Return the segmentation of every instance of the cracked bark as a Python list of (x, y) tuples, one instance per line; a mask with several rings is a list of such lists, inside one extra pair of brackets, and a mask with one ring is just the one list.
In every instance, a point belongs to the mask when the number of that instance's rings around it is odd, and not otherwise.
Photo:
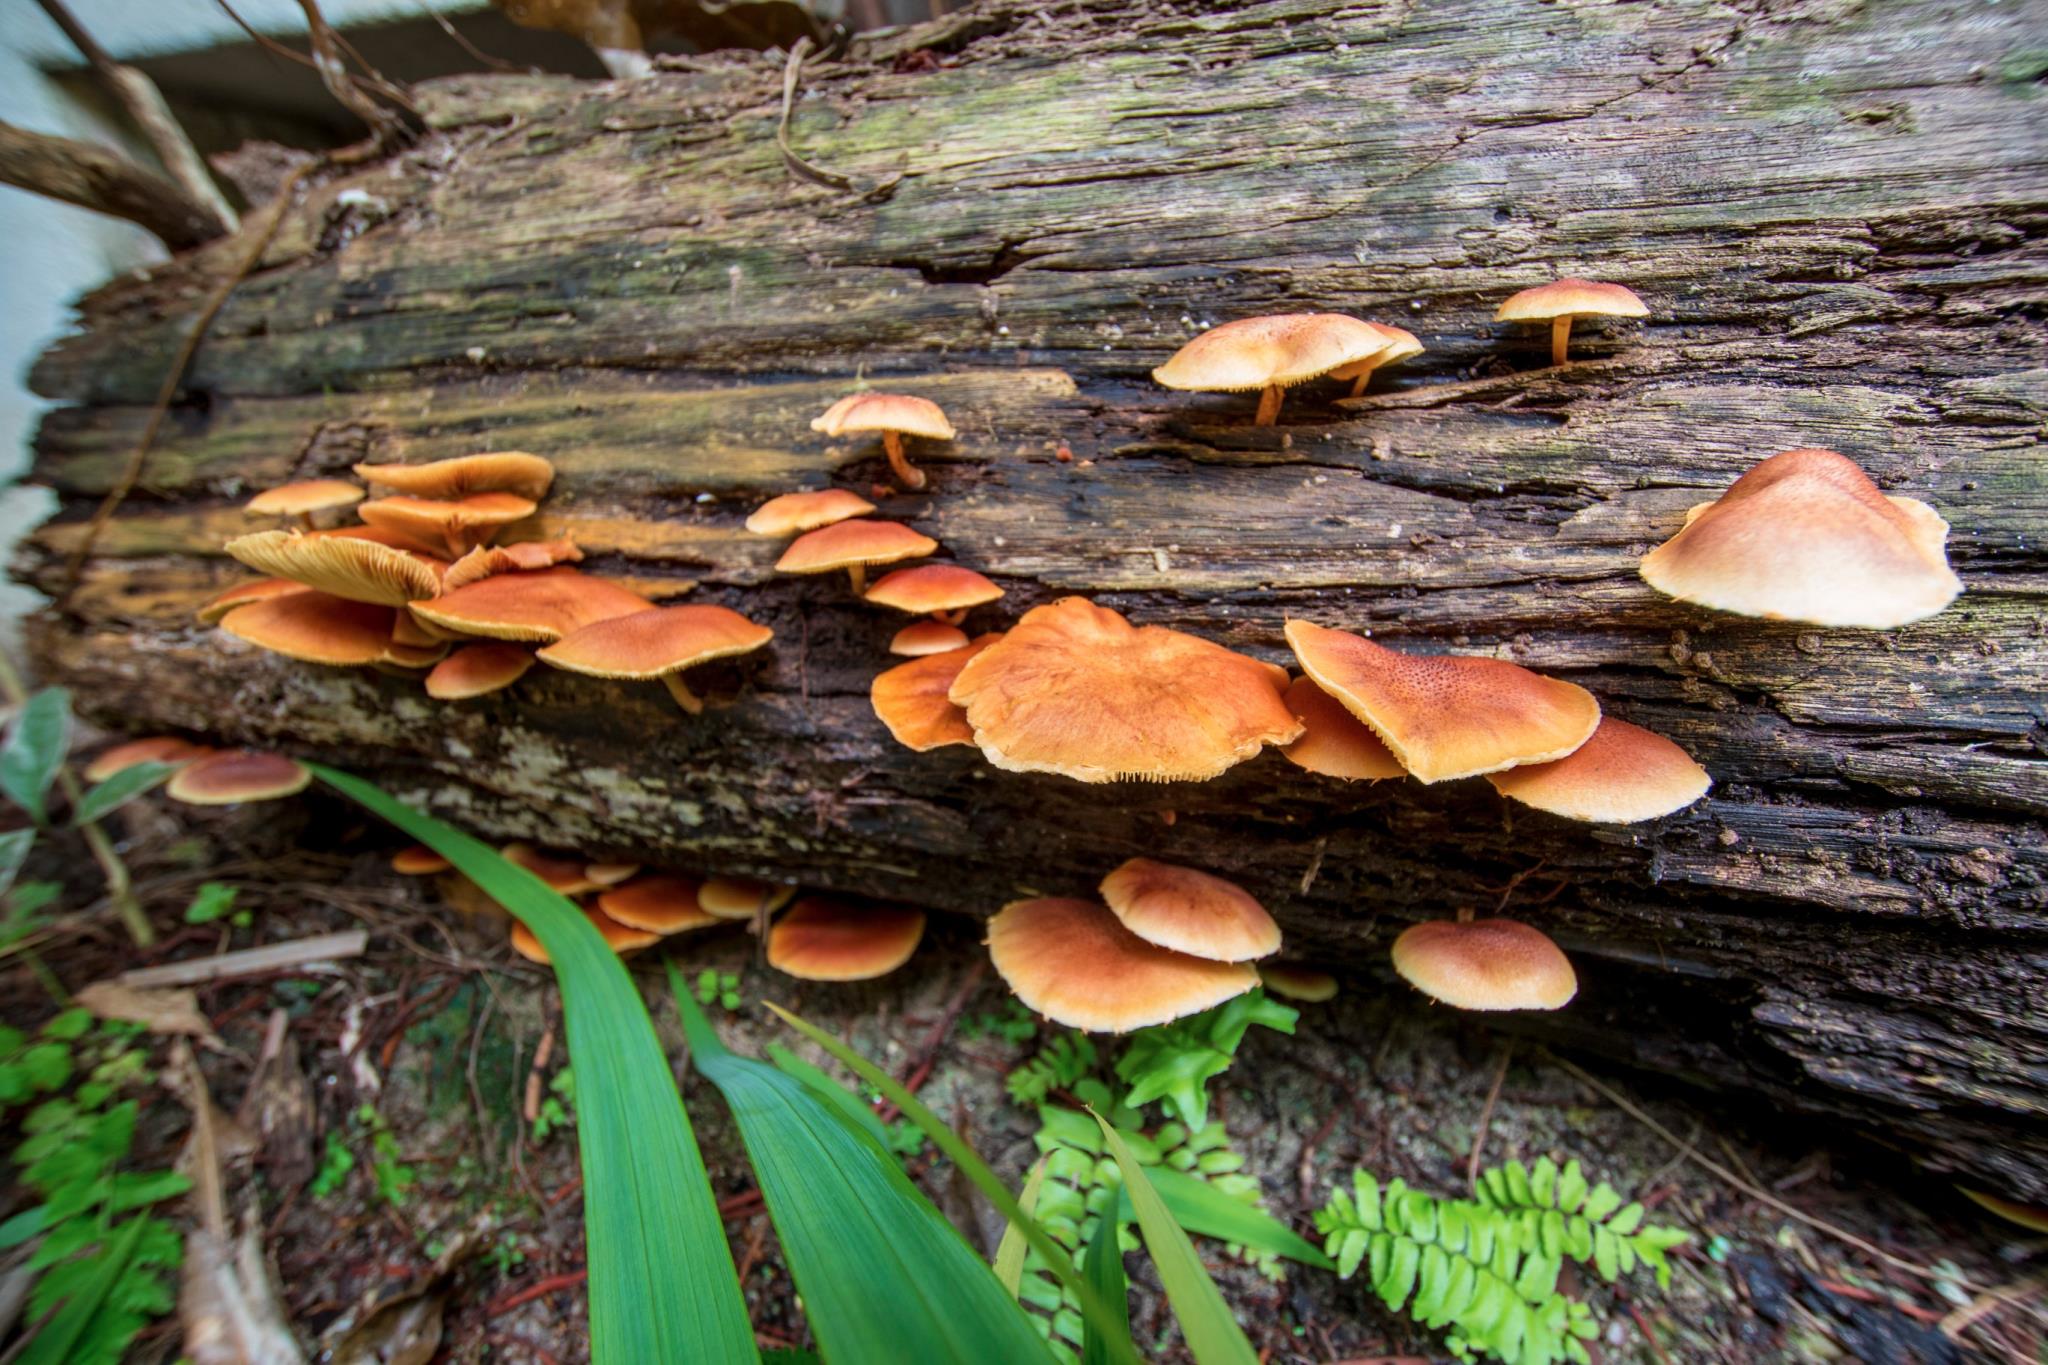
[[(1385, 942), (1408, 920), (1507, 900), (1574, 952), (1586, 987), (1569, 1012), (1515, 1026), (1866, 1131), (1973, 1185), (2048, 1201), (2044, 720), (2048, 379), (2038, 318), (2048, 274), (2048, 137), (2021, 7), (1533, 3), (1079, 4), (995, 5), (859, 42), (844, 62), (808, 67), (791, 134), (801, 151), (865, 184), (907, 177), (881, 204), (788, 180), (774, 150), (778, 65), (712, 58), (630, 85), (477, 77), (422, 89), (431, 132), (417, 147), (310, 194), (213, 330), (136, 501), (109, 527), (80, 593), (35, 633), (41, 664), (109, 720), (292, 746), (355, 766), (483, 830), (985, 914), (1025, 890), (1077, 893), (1135, 851), (1213, 866), (1266, 896), (1298, 950), (1382, 972)], [(782, 581), (739, 521), (760, 497), (829, 478), (865, 490), (883, 468), (877, 446), (824, 443), (806, 425), (859, 370), (944, 404), (961, 439), (916, 452), (932, 489), (884, 503), (1010, 590), (970, 631), (1069, 591), (1278, 660), (1290, 612), (1415, 648), (1489, 651), (1584, 682), (1615, 712), (1678, 738), (1718, 779), (1703, 806), (1650, 828), (1592, 830), (1500, 804), (1484, 784), (1339, 786), (1265, 757), (1207, 785), (1113, 790), (991, 772), (960, 753), (894, 749), (864, 699), (895, 626), (822, 580)], [(575, 536), (599, 571), (741, 608), (778, 631), (767, 658), (706, 680), (729, 705), (688, 721), (660, 691), (537, 672), (497, 699), (436, 708), (406, 682), (261, 659), (188, 624), (192, 602), (240, 574), (217, 555), (249, 489), (374, 458), (427, 459), (491, 446), (547, 452), (563, 476), (534, 533)], [(1755, 459), (1798, 444), (1836, 447), (1946, 515), (1967, 595), (1935, 621), (1882, 635), (1740, 621), (1660, 601), (1633, 574), (1638, 556)], [(223, 246), (98, 292), (34, 377), (68, 403), (43, 423), (36, 470), (65, 500), (20, 567), (43, 584), (114, 473)], [(1431, 347), (1354, 405), (1298, 390), (1277, 429), (1252, 428), (1250, 400), (1162, 394), (1144, 376), (1199, 325), (1259, 311), (1329, 307), (1412, 326)], [(1559, 272), (1628, 281), (1655, 313), (1639, 331), (1575, 331), (1572, 366), (1542, 369), (1544, 337), (1491, 326), (1496, 300)], [(952, 64), (913, 75), (897, 59), (924, 48)]]

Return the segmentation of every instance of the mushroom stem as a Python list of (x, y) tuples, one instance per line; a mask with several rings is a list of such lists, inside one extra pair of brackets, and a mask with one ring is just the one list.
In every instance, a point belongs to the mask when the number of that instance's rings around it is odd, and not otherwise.
[(1568, 314), (1554, 318), (1552, 322), (1551, 339), (1551, 362), (1553, 366), (1563, 365), (1566, 360), (1568, 342), (1574, 316)]
[(1355, 398), (1363, 395), (1370, 382), (1374, 372), (1372, 368), (1367, 368), (1362, 370), (1354, 377), (1349, 396)]
[(309, 532), (315, 529), (313, 518), (309, 512), (299, 512), (292, 515), (292, 520), (297, 529), (303, 532)]
[(693, 716), (700, 715), (703, 710), (703, 702), (691, 690), (683, 680), (680, 673), (670, 673), (663, 675), (662, 681), (678, 705), (684, 712)]
[(1271, 426), (1276, 424), (1284, 394), (1284, 389), (1277, 385), (1267, 387), (1262, 391), (1255, 418), (1255, 426)]
[(864, 594), (866, 586), (866, 566), (861, 564), (848, 565), (847, 570), (852, 591), (858, 596)]
[(960, 608), (956, 609), (934, 612), (933, 618), (945, 624), (957, 627), (961, 625), (967, 614), (968, 608)]
[(898, 480), (907, 488), (913, 490), (922, 489), (927, 483), (926, 475), (920, 470), (910, 465), (905, 455), (901, 433), (885, 430), (882, 434), (883, 445), (891, 467)]
[(1459, 923), (1472, 923), (1476, 917), (1476, 911), (1469, 905), (1459, 907), (1455, 914), (1455, 920)]

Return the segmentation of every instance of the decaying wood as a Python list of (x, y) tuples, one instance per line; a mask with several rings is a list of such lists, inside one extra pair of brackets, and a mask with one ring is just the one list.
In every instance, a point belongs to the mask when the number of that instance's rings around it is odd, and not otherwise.
[[(419, 145), (309, 196), (203, 346), (138, 495), (108, 527), (70, 611), (37, 631), (42, 666), (106, 719), (291, 746), (363, 769), (479, 830), (984, 914), (1025, 891), (1079, 893), (1137, 851), (1212, 867), (1257, 889), (1303, 953), (1373, 967), (1405, 921), (1501, 903), (1554, 931), (1583, 966), (1583, 995), (1564, 1014), (1515, 1025), (1879, 1135), (1957, 1179), (2036, 1202), (2048, 1199), (2048, 834), (2045, 426), (2048, 380), (2038, 316), (2048, 275), (2048, 132), (2024, 6), (1652, 3), (1017, 3), (859, 41), (842, 63), (806, 65), (792, 140), (860, 186), (904, 177), (881, 203), (789, 178), (776, 148), (780, 63), (746, 56), (613, 86), (521, 77), (458, 79), (419, 92), (433, 131)], [(1266, 756), (1204, 786), (1096, 788), (893, 747), (865, 701), (895, 622), (822, 579), (784, 580), (739, 522), (762, 496), (833, 479), (864, 491), (883, 474), (879, 449), (814, 437), (806, 422), (861, 375), (942, 402), (961, 436), (917, 451), (930, 491), (881, 501), (1009, 589), (970, 629), (1074, 591), (1282, 662), (1285, 616), (1365, 629), (1396, 645), (1493, 653), (1585, 682), (1610, 710), (1679, 739), (1718, 780), (1699, 808), (1647, 828), (1585, 828), (1502, 804), (1485, 784), (1341, 786)], [(575, 536), (598, 571), (741, 608), (778, 632), (765, 658), (705, 679), (729, 704), (690, 721), (660, 691), (536, 670), (507, 695), (439, 707), (402, 679), (289, 665), (193, 627), (193, 602), (242, 574), (217, 553), (250, 489), (371, 459), (424, 459), (493, 447), (546, 452), (563, 473), (532, 534)], [(1756, 459), (1799, 444), (1833, 447), (1946, 515), (1967, 595), (1935, 620), (1890, 633), (1819, 630), (1721, 617), (1659, 599), (1633, 572), (1640, 555)], [(66, 402), (43, 425), (37, 471), (65, 500), (22, 568), (46, 584), (128, 449), (182, 328), (224, 258), (218, 249), (98, 292), (34, 381)], [(1401, 322), (1431, 347), (1343, 409), (1338, 386), (1296, 392), (1277, 428), (1252, 428), (1249, 400), (1163, 393), (1145, 375), (1202, 325), (1252, 313), (1319, 307)], [(1572, 365), (1547, 368), (1541, 338), (1489, 323), (1500, 297), (1561, 272), (1629, 282), (1652, 303), (1640, 328), (1575, 332)]]
[(136, 223), (174, 249), (184, 249), (219, 237), (225, 229), (204, 206), (197, 204), (172, 183), (113, 152), (92, 143), (40, 133), (0, 121), (0, 183)]

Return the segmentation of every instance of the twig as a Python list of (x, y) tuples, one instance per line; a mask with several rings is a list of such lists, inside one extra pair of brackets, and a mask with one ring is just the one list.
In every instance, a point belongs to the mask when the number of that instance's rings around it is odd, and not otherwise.
[(485, 1307), (484, 1314), (486, 1319), (494, 1318), (526, 1303), (564, 1289), (572, 1288), (585, 1282), (588, 1275), (587, 1267), (549, 1276), (526, 1288), (501, 1297)]
[(420, 0), (419, 7), (443, 30), (446, 35), (469, 55), (489, 68), (503, 73), (522, 74), (530, 70), (481, 51), (427, 0)]
[[(308, 39), (315, 69), (332, 97), (366, 125), (377, 142), (387, 144), (397, 140), (405, 134), (404, 122), (389, 109), (378, 103), (349, 73), (343, 54), (344, 44), (325, 19), (316, 0), (298, 0), (308, 24)], [(370, 81), (377, 94), (389, 99), (395, 87), (374, 72), (368, 72)]]
[(1502, 1043), (1499, 1062), (1479, 1119), (1467, 1164), (1466, 1175), (1468, 1187), (1476, 1189), (1478, 1173), (1493, 1114), (1503, 1086), (1513, 1048), (1513, 1039)]
[(1651, 1351), (1661, 1365), (1672, 1365), (1671, 1359), (1651, 1330), (1650, 1326), (1634, 1300), (1626, 1300), (1625, 1303), (1630, 1315)]
[[(799, 78), (803, 64), (813, 50), (812, 40), (807, 36), (798, 39), (790, 48), (784, 71), (781, 109), (776, 132), (776, 142), (786, 168), (800, 179), (829, 188), (852, 192), (857, 190), (856, 182), (848, 176), (822, 168), (803, 159), (794, 152), (789, 139), (789, 130)], [(905, 176), (899, 173), (863, 192), (860, 197), (872, 202), (878, 202), (889, 197)]]
[(133, 222), (158, 237), (173, 251), (188, 249), (221, 236), (218, 224), (172, 182), (102, 147), (88, 142), (36, 132), (0, 121), (0, 184), (12, 185), (46, 197)]
[(304, 968), (359, 956), (367, 949), (367, 932), (353, 929), (204, 958), (123, 972), (117, 979), (121, 984), (138, 988), (194, 985), (274, 972), (290, 968)]
[(2021, 1302), (2030, 1294), (2048, 1287), (2048, 1269), (2010, 1283), (1987, 1290), (1978, 1296), (1968, 1305), (1958, 1308), (1939, 1321), (1939, 1330), (1952, 1339), (1959, 1340), (1961, 1334), (1981, 1319), (2009, 1303)]

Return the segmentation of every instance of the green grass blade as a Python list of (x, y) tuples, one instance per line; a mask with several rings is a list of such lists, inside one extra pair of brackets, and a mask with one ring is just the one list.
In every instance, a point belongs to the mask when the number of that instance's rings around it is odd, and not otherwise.
[(631, 1365), (688, 1361), (696, 1365), (754, 1365), (758, 1357), (732, 1259), (697, 1146), (644, 1002), (620, 960), (576, 906), (481, 842), (397, 800), (366, 781), (320, 765), (309, 765), (321, 780), (440, 854), (529, 928), (546, 949), (560, 983), (570, 1060), (575, 1069), (589, 1277), (590, 1353), (595, 1365)]
[(1118, 1163), (1140, 1230), (1186, 1341), (1198, 1365), (1258, 1365), (1256, 1355), (1181, 1227), (1176, 1223), (1147, 1177), (1147, 1172), (1112, 1125), (1095, 1114), (1110, 1151)]
[(32, 827), (0, 834), (0, 897), (4, 897), (12, 887), (35, 842), (37, 831)]
[(1332, 1271), (1336, 1265), (1325, 1253), (1257, 1206), (1243, 1203), (1203, 1181), (1171, 1167), (1162, 1165), (1147, 1168), (1148, 1176), (1175, 1221), (1187, 1231)]
[(20, 708), (0, 745), (0, 791), (25, 811), (38, 826), (46, 823), (46, 795), (68, 748), (70, 729), (69, 693), (61, 687), (48, 687), (35, 692)]
[[(921, 1129), (1025, 1239), (1028, 1245), (1081, 1304), (1083, 1317), (1107, 1333), (1115, 1323), (1109, 1309), (1075, 1268), (1070, 1258), (1019, 1205), (1007, 1186), (966, 1142), (903, 1085), (846, 1044), (781, 1007), (764, 1001), (764, 1006), (821, 1047), (870, 1084)], [(1115, 1344), (1118, 1365), (1138, 1365), (1137, 1349), (1127, 1338)]]
[(673, 963), (669, 973), (696, 1069), (724, 1095), (740, 1130), (812, 1331), (832, 1365), (976, 1365), (1053, 1360), (1036, 1328), (962, 1236), (911, 1183), (897, 1162), (863, 1127), (797, 1077), (724, 1048)]
[[(1118, 1339), (1129, 1339), (1128, 1290), (1118, 1236), (1118, 1219), (1106, 1215), (1099, 1217), (1094, 1234), (1087, 1249), (1084, 1274), (1095, 1291), (1110, 1308), (1119, 1328)], [(1093, 1326), (1084, 1322), (1084, 1337), (1080, 1365), (1110, 1365), (1109, 1344)]]
[[(993, 1263), (997, 1279), (1013, 1299), (1019, 1295), (1027, 1253), (1029, 1248), (1017, 1222), (1007, 1223)], [(1044, 1177), (1045, 1158), (1041, 1157), (1030, 1170), (1018, 1199), (1019, 1209), (1028, 1216), (1034, 1214), (1037, 1200)]]
[(98, 1270), (84, 1292), (64, 1303), (14, 1360), (14, 1365), (63, 1365), (74, 1358), (73, 1351), (93, 1323), (104, 1302), (127, 1271), (148, 1220), (140, 1215), (126, 1220), (105, 1250)]
[(73, 825), (82, 825), (99, 819), (165, 781), (177, 770), (177, 765), (153, 762), (145, 762), (131, 765), (94, 786), (83, 794), (71, 817)]
[(776, 1067), (806, 1084), (822, 1099), (831, 1104), (869, 1135), (881, 1148), (888, 1149), (888, 1133), (876, 1112), (859, 1097), (837, 1083), (824, 1071), (794, 1054), (778, 1043), (771, 1042), (765, 1047), (770, 1059)]

